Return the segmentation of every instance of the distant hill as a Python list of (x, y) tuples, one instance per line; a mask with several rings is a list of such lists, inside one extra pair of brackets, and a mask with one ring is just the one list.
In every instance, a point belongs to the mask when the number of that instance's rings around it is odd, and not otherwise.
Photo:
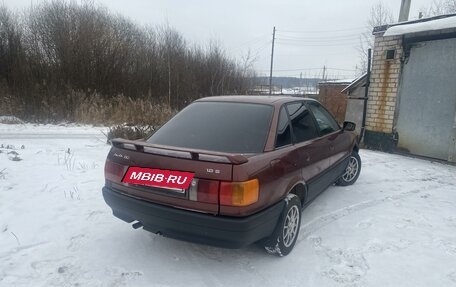
[[(319, 82), (322, 80), (319, 78), (302, 78), (302, 79), (295, 77), (273, 77), (272, 82), (273, 86), (282, 86), (282, 88), (305, 87), (317, 87)], [(256, 80), (257, 81), (257, 85), (269, 85), (269, 77), (257, 77)]]

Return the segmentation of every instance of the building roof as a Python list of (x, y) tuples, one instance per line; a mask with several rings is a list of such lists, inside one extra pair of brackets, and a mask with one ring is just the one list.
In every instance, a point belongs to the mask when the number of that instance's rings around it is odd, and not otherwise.
[(366, 76), (367, 78), (367, 73), (365, 73), (360, 76), (352, 81), (349, 85), (342, 90), (341, 93), (352, 90), (354, 88), (360, 86), (358, 85), (363, 85), (365, 84)]
[(414, 33), (430, 31), (440, 30), (452, 28), (456, 28), (456, 15), (452, 15), (445, 18), (441, 18), (429, 21), (419, 22), (393, 26), (388, 28), (383, 36), (394, 36)]
[(442, 15), (415, 20), (400, 22), (398, 23), (380, 26), (375, 27), (372, 34), (376, 34), (385, 32), (383, 36), (394, 36), (415, 33), (447, 29), (456, 28), (456, 14), (449, 14), (445, 15)]

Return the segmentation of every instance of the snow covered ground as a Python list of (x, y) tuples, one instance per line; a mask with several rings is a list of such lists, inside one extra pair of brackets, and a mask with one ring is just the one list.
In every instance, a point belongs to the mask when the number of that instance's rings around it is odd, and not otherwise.
[[(0, 125), (0, 187), (0, 286), (298, 286), (456, 286), (456, 167), (433, 162), (377, 152), (362, 150), (363, 169), (357, 183), (350, 187), (331, 187), (304, 210), (300, 236), (294, 250), (289, 256), (281, 258), (269, 255), (255, 245), (235, 251), (182, 242), (162, 237), (136, 229), (112, 216), (101, 195), (104, 159), (109, 149), (102, 134), (103, 128), (20, 125)], [(8, 154), (7, 145), (13, 145), (18, 155)]]

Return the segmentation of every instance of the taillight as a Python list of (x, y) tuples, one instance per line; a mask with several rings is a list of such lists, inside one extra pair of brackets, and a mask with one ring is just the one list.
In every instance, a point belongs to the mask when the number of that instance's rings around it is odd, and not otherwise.
[(218, 198), (219, 182), (212, 180), (206, 180), (194, 178), (189, 189), (189, 199), (195, 201), (209, 203), (213, 203), (218, 204)]
[(214, 203), (218, 203), (218, 193), (219, 185), (218, 181), (208, 180), (199, 180), (198, 185), (197, 197), (197, 201), (201, 202)]
[(247, 181), (243, 182), (221, 182), (220, 189), (220, 204), (227, 206), (246, 206), (254, 203), (258, 201), (259, 195), (259, 183), (257, 179)]
[(110, 180), (116, 182), (120, 182), (122, 179), (125, 173), (126, 169), (126, 167), (122, 165), (120, 165), (109, 160), (106, 160), (105, 165), (104, 171), (106, 180)]

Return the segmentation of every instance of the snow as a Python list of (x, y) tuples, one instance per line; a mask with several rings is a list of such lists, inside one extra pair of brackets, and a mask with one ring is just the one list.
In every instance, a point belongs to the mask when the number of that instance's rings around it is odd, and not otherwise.
[(282, 286), (456, 286), (456, 166), (361, 149), (362, 172), (356, 184), (349, 187), (331, 187), (304, 210), (299, 237), (294, 250), (286, 257), (271, 256), (255, 245), (239, 250), (230, 250), (188, 243), (161, 237), (142, 230), (135, 230), (128, 224), (115, 218), (103, 200), (101, 193), (104, 160), (109, 149), (100, 127), (12, 125), (0, 125), (0, 144), (14, 146), (21, 161), (8, 160), (8, 153), (12, 149), (1, 148), (0, 159), (0, 286)]
[(351, 78), (347, 79), (341, 79), (333, 80), (323, 81), (318, 84), (349, 84), (353, 82), (353, 81), (357, 79), (355, 78)]
[(397, 25), (388, 28), (384, 35), (385, 36), (395, 36), (414, 33), (422, 32), (439, 30), (451, 28), (456, 28), (456, 16), (451, 16), (449, 17), (443, 18), (427, 21), (407, 24)]
[(314, 87), (294, 87), (292, 88), (284, 88), (280, 91), (275, 92), (275, 94), (293, 95), (300, 96), (318, 95), (318, 89), (317, 89)]
[(0, 123), (3, 124), (23, 124), (24, 122), (18, 118), (14, 116), (0, 116)]

